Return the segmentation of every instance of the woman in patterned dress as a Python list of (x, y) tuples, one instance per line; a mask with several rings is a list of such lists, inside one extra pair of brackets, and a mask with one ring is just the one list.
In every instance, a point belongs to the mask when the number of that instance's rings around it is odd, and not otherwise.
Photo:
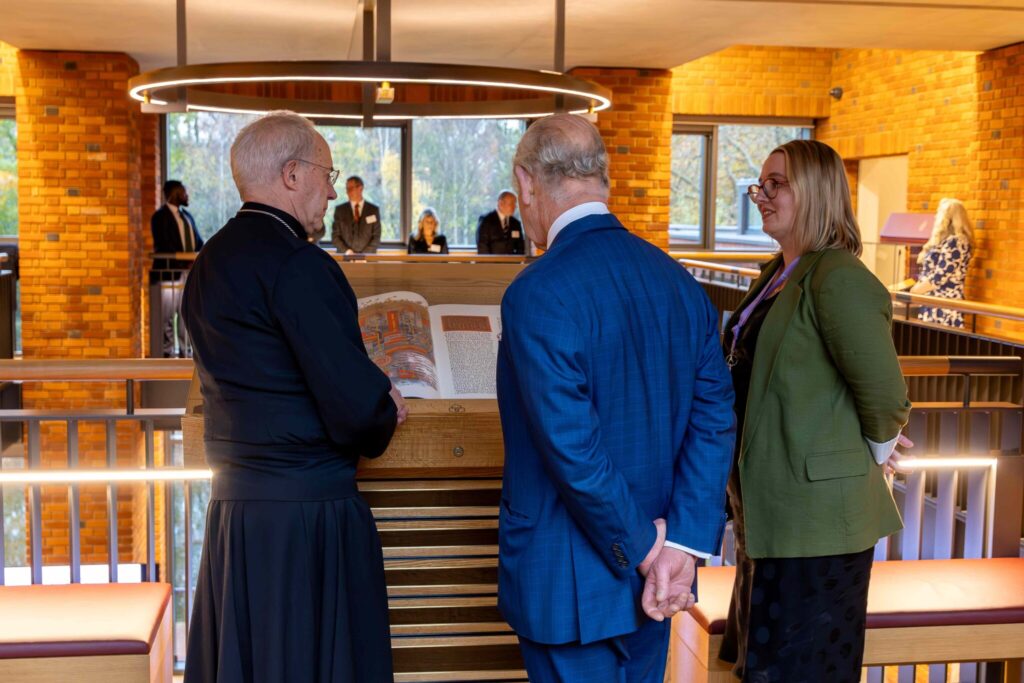
[[(918, 259), (920, 270), (919, 278), (910, 290), (911, 293), (954, 299), (964, 299), (964, 286), (973, 244), (972, 227), (963, 203), (958, 199), (946, 198), (939, 202), (931, 237), (923, 247)], [(963, 315), (958, 311), (923, 306), (918, 313), (919, 320), (963, 328)]]

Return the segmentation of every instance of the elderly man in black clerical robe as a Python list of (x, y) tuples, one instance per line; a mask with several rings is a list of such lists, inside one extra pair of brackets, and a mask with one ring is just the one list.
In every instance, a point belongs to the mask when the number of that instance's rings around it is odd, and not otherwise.
[(369, 507), (357, 492), (355, 478), (358, 459), (381, 455), (407, 412), (401, 397), (365, 352), (358, 327), (356, 297), (337, 264), (307, 237), (319, 231), (337, 176), (328, 146), (309, 121), (290, 112), (272, 112), (242, 129), (231, 149), (232, 174), (244, 204), (200, 252), (186, 286), (182, 310), (191, 337), (205, 405), (205, 448), (214, 479), (187, 651), (186, 683), (264, 683), (389, 682), (393, 680), (386, 593), (381, 545)]

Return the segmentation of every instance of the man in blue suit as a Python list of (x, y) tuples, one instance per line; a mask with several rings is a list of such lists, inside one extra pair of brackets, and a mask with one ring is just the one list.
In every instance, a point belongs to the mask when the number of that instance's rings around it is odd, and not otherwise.
[(561, 115), (538, 120), (526, 131), (513, 161), (526, 235), (549, 251), (516, 278), (504, 295), (497, 382), (506, 453), (500, 517), (499, 608), (516, 632), (531, 681), (663, 681), (671, 615), (692, 605), (695, 559), (717, 553), (724, 524), (724, 492), (734, 446), (733, 392), (719, 343), (716, 310), (690, 275), (658, 248), (628, 232), (608, 210), (608, 158), (597, 128), (579, 116)]

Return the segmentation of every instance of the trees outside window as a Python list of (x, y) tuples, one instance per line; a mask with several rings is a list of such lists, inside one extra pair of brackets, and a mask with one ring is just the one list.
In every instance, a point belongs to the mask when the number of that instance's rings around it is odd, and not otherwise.
[(697, 125), (680, 124), (673, 136), (672, 148), (669, 247), (684, 248), (700, 247), (722, 250), (776, 250), (777, 244), (763, 232), (759, 213), (746, 197), (746, 187), (757, 182), (763, 162), (774, 148), (789, 140), (809, 138), (812, 129), (807, 126), (753, 125), (749, 124)]
[(494, 209), (498, 192), (512, 186), (512, 161), (516, 147), (525, 130), (525, 122), (521, 120), (482, 120), (478, 119), (432, 120), (425, 119), (413, 122), (413, 222), (422, 209), (429, 206), (436, 210), (440, 219), (439, 231), (446, 235), (449, 246), (476, 247), (476, 227), (479, 216)]
[(18, 235), (18, 196), (17, 192), (16, 125), (13, 119), (0, 118), (0, 235)]

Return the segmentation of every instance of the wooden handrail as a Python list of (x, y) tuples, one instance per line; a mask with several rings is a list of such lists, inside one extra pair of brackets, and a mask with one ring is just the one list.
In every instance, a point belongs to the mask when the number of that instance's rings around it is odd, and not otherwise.
[(1016, 321), (1024, 321), (1024, 309), (978, 302), (945, 298), (906, 292), (893, 292), (892, 297), (894, 302), (908, 304), (917, 304), (943, 308), (949, 310), (954, 310), (964, 313), (982, 315), (990, 317), (996, 317)]
[(1021, 358), (1016, 356), (996, 357), (974, 356), (899, 356), (902, 373), (906, 376), (984, 375), (1024, 375), (1024, 363)]
[[(132, 359), (74, 360), (0, 360), (0, 382), (56, 381), (190, 380), (194, 367), (192, 359), (157, 359), (137, 358)], [(901, 356), (899, 360), (904, 374), (908, 376), (983, 375), (1024, 375), (1024, 361), (1018, 356), (995, 357), (975, 356)]]
[(190, 380), (194, 367), (192, 359), (135, 358), (129, 359), (73, 360), (58, 359), (36, 360), (0, 360), (0, 381), (114, 381), (137, 380)]
[(753, 262), (758, 263), (765, 262), (775, 255), (775, 252), (741, 252), (719, 251), (669, 251), (669, 256), (674, 259), (679, 261), (686, 260), (697, 260), (707, 262), (714, 260), (728, 262)]
[(685, 267), (701, 269), (746, 277), (755, 278), (759, 276), (761, 271), (756, 269), (729, 265), (707, 261), (688, 258), (679, 258), (678, 261)]
[[(1024, 309), (985, 303), (945, 298), (906, 292), (893, 292), (891, 296), (894, 303), (925, 305), (958, 311), (962, 313), (973, 314), (1006, 319), (1016, 321), (1024, 321)], [(679, 261), (683, 266), (745, 277), (756, 278), (761, 274), (759, 270), (688, 258), (680, 258)]]

